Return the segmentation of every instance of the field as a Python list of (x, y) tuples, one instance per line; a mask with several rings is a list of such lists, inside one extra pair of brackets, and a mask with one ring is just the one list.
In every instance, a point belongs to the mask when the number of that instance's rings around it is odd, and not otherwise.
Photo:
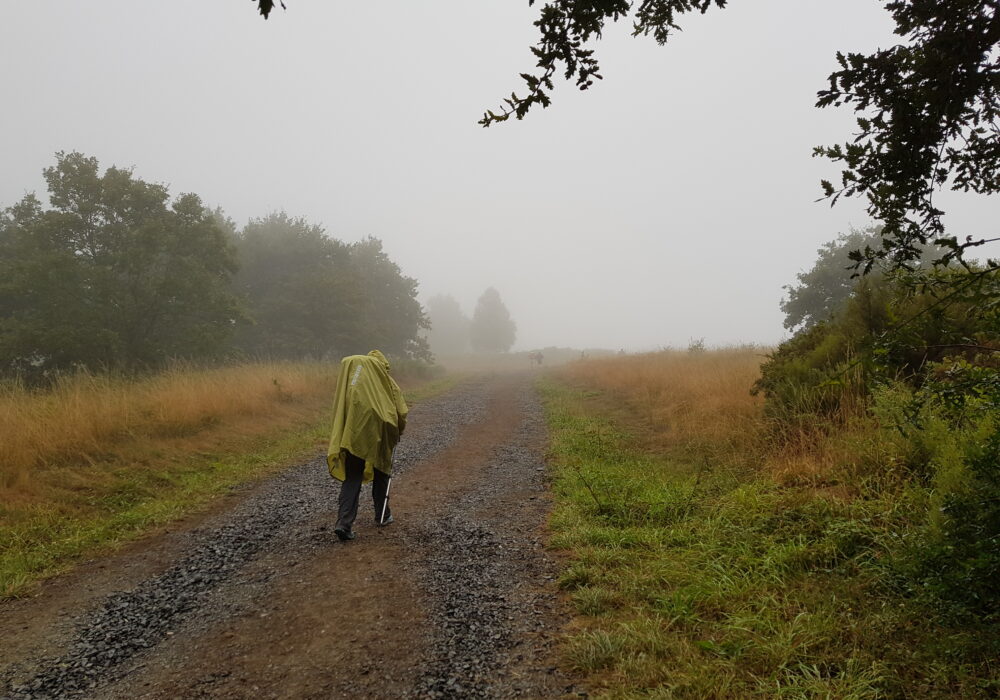
[[(38, 580), (65, 568), (75, 560), (140, 536), (155, 526), (186, 515), (237, 484), (263, 476), (294, 461), (319, 454), (327, 438), (328, 410), (336, 380), (336, 367), (328, 363), (260, 363), (213, 369), (178, 368), (140, 380), (82, 373), (66, 377), (45, 391), (30, 391), (16, 384), (3, 385), (0, 401), (0, 525), (0, 598), (29, 593)], [(445, 387), (450, 379), (429, 384), (413, 370), (399, 377), (404, 388), (420, 386), (417, 395)]]
[(902, 471), (892, 435), (859, 409), (783, 434), (768, 420), (760, 400), (749, 393), (764, 351), (746, 348), (696, 353), (668, 352), (576, 363), (556, 371), (541, 381), (552, 433), (557, 505), (551, 521), (553, 546), (569, 558), (561, 582), (579, 614), (564, 649), (567, 664), (588, 677), (604, 698), (827, 697), (831, 698), (936, 697), (986, 697), (1000, 690), (997, 631), (972, 620), (954, 620), (943, 610), (907, 593), (899, 583), (901, 539), (914, 530), (929, 498), (928, 489), (911, 482)]

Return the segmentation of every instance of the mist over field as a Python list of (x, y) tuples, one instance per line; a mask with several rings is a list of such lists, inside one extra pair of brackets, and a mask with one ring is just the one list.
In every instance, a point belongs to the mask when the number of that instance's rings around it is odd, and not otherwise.
[[(279, 209), (305, 218), (346, 243), (374, 235), (405, 274), (418, 280), (420, 300), (450, 293), (469, 315), (486, 286), (497, 288), (517, 325), (516, 349), (559, 346), (647, 349), (702, 338), (708, 343), (775, 342), (784, 336), (778, 305), (784, 285), (810, 266), (821, 243), (869, 222), (859, 202), (818, 203), (820, 178), (837, 178), (834, 164), (810, 157), (812, 146), (845, 141), (855, 127), (850, 112), (813, 108), (838, 50), (870, 51), (891, 41), (890, 24), (879, 2), (791, 0), (736, 4), (724, 12), (692, 17), (667, 47), (630, 37), (627, 26), (612, 26), (599, 46), (605, 79), (585, 93), (557, 83), (553, 107), (484, 131), (475, 121), (519, 85), (518, 73), (531, 67), (534, 11), (525, 3), (403, 2), (355, 5), (293, 2), (264, 22), (242, 2), (90, 3), (54, 1), (6, 6), (0, 36), (6, 66), (4, 111), (0, 112), (0, 203), (7, 207), (32, 190), (46, 200), (40, 173), (58, 150), (79, 150), (107, 166), (134, 167), (135, 176), (168, 185), (172, 194), (193, 191), (241, 225)], [(996, 204), (963, 197), (949, 223), (962, 233), (983, 234), (998, 213)], [(940, 200), (946, 210), (961, 198), (946, 194)]]
[(298, 0), (8, 1), (0, 20), (4, 74), (0, 132), (0, 697), (699, 698), (1000, 698), (1000, 199), (1000, 4), (995, 0), (526, 0), (351, 3)]

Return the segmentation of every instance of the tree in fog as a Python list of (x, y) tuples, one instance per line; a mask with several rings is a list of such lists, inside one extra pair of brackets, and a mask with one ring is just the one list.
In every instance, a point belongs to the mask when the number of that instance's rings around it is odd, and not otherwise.
[(514, 343), (516, 336), (516, 325), (496, 289), (489, 287), (480, 297), (474, 312), (470, 330), (470, 338), (473, 349), (479, 352), (507, 352)]
[(234, 284), (247, 307), (249, 322), (241, 325), (236, 335), (236, 346), (248, 355), (279, 358), (319, 357), (345, 354), (357, 332), (358, 315), (362, 306), (359, 284), (352, 265), (349, 246), (327, 236), (322, 227), (281, 212), (250, 221), (236, 237), (240, 268)]
[(428, 335), (428, 341), (432, 352), (438, 356), (458, 355), (468, 352), (470, 345), (470, 329), (471, 321), (462, 310), (458, 302), (450, 295), (437, 295), (429, 299), (427, 303), (427, 313), (431, 326)]
[(784, 327), (789, 330), (810, 328), (820, 321), (828, 320), (846, 303), (857, 281), (853, 272), (850, 252), (876, 244), (879, 239), (879, 230), (876, 226), (861, 230), (853, 230), (848, 234), (842, 234), (835, 240), (827, 243), (817, 250), (817, 260), (810, 270), (797, 275), (797, 284), (784, 286), (787, 296), (779, 305), (785, 314)]
[(379, 239), (369, 237), (349, 247), (349, 258), (352, 268), (355, 290), (360, 293), (359, 303), (354, 313), (355, 323), (353, 327), (352, 352), (365, 352), (377, 347), (388, 354), (418, 359), (430, 359), (430, 351), (426, 340), (419, 334), (430, 326), (417, 297), (418, 281), (402, 274), (401, 268), (386, 255)]
[(132, 368), (157, 366), (172, 357), (206, 357), (224, 352), (239, 313), (229, 282), (236, 267), (235, 254), (221, 227), (195, 194), (182, 194), (171, 203), (167, 187), (138, 180), (129, 169), (110, 168), (100, 175), (97, 159), (74, 153), (57, 153), (57, 164), (44, 170), (52, 207), (46, 210), (34, 195), (28, 195), (0, 215), (0, 370), (34, 376), (74, 366)]
[(392, 355), (423, 358), (428, 356), (427, 346), (418, 333), (428, 324), (417, 298), (417, 281), (403, 275), (399, 267), (384, 253), (381, 242), (373, 237), (351, 245), (329, 237), (322, 227), (281, 212), (250, 221), (236, 237), (240, 268), (235, 287), (245, 302), (249, 321), (241, 326), (236, 335), (237, 348), (248, 355), (285, 358), (340, 356), (378, 348)]
[[(786, 316), (784, 325), (787, 330), (806, 330), (822, 321), (831, 319), (844, 305), (858, 288), (859, 276), (852, 255), (856, 257), (856, 251), (881, 244), (881, 226), (870, 226), (863, 229), (855, 230), (823, 245), (817, 252), (817, 260), (809, 271), (797, 275), (798, 284), (784, 286), (788, 296), (779, 304)], [(942, 252), (937, 246), (919, 245), (920, 257), (909, 264), (912, 269), (930, 270)], [(872, 275), (879, 277), (893, 272), (887, 263), (881, 263)]]

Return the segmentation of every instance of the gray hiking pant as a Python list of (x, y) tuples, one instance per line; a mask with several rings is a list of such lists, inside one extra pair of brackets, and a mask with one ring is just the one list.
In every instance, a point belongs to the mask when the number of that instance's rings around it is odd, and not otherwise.
[[(346, 479), (342, 482), (339, 498), (338, 518), (336, 528), (350, 531), (357, 516), (358, 504), (363, 478), (365, 465), (364, 460), (346, 451), (345, 469)], [(389, 479), (387, 475), (376, 469), (372, 486), (372, 492), (376, 523), (379, 522), (386, 496)], [(385, 517), (387, 521), (392, 511), (387, 507)]]

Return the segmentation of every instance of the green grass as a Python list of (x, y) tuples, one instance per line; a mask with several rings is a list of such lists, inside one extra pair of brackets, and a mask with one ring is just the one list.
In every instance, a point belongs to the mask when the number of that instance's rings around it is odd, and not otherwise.
[(848, 501), (836, 499), (812, 488), (783, 486), (756, 471), (723, 469), (687, 451), (681, 455), (641, 453), (627, 429), (602, 416), (600, 394), (545, 379), (541, 383), (551, 433), (556, 504), (551, 520), (551, 546), (570, 555), (560, 581), (579, 618), (563, 649), (567, 664), (586, 676), (602, 698), (995, 698), (1000, 691), (1000, 632), (971, 623), (953, 624), (898, 590), (884, 558), (924, 494), (915, 490), (895, 489)]
[[(33, 592), (41, 580), (67, 570), (81, 559), (104, 554), (150, 533), (157, 528), (202, 510), (237, 486), (258, 480), (296, 463), (315, 457), (328, 439), (330, 415), (326, 408), (312, 419), (239, 442), (240, 451), (169, 455), (147, 455), (154, 467), (135, 468), (134, 464), (119, 464), (108, 470), (107, 484), (82, 490), (74, 496), (79, 502), (41, 507), (0, 504), (0, 521), (8, 524), (0, 529), (0, 599), (25, 596)], [(421, 385), (405, 394), (411, 405), (452, 388), (459, 378), (451, 376)]]

